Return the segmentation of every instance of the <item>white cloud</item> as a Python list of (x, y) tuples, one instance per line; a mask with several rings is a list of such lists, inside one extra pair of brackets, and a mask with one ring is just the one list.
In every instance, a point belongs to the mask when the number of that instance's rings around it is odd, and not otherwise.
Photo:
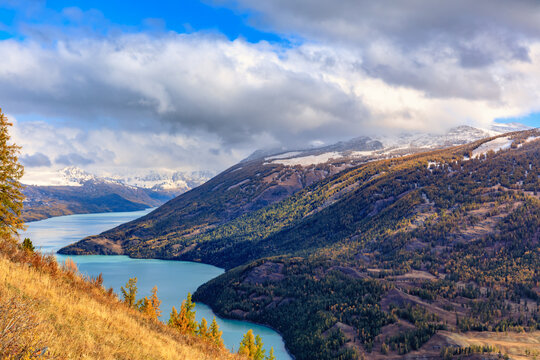
[[(335, 44), (328, 41), (310, 42), (291, 48), (263, 42), (255, 44), (208, 35), (171, 33), (158, 36), (118, 33), (107, 38), (91, 37), (64, 39), (45, 47), (31, 40), (20, 42), (9, 40), (0, 41), (0, 96), (4, 111), (26, 120), (16, 123), (15, 136), (27, 157), (40, 153), (49, 158), (53, 167), (79, 163), (89, 170), (113, 173), (133, 169), (163, 168), (187, 171), (209, 169), (217, 172), (238, 161), (256, 148), (286, 144), (326, 143), (371, 133), (414, 129), (436, 131), (462, 124), (486, 126), (495, 118), (521, 115), (540, 110), (537, 100), (540, 96), (540, 44), (529, 37), (526, 41), (527, 59), (517, 56), (497, 57), (478, 66), (464, 66), (455, 43), (445, 42), (444, 52), (432, 43), (415, 46), (418, 51), (411, 53), (399, 48), (392, 39), (382, 38), (361, 48), (351, 41)], [(29, 121), (35, 113), (58, 122)], [(344, 20), (343, 27), (353, 26)]]

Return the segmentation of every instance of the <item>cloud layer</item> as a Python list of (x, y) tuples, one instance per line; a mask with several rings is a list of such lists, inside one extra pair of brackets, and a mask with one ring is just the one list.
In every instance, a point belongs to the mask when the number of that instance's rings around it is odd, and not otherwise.
[[(495, 118), (521, 115), (540, 110), (540, 22), (537, 2), (481, 0), (471, 4), (461, 0), (443, 4), (420, 0), (401, 2), (344, 1), (337, 3), (316, 0), (266, 1), (239, 0), (232, 5), (227, 1), (218, 1), (221, 5), (246, 7), (258, 12), (251, 20), (259, 26), (302, 40), (297, 44), (249, 43), (240, 39), (232, 41), (214, 34), (161, 32), (151, 34), (112, 31), (105, 36), (79, 31), (75, 36), (63, 35), (56, 29), (35, 29), (24, 41), (0, 40), (0, 98), (5, 112), (26, 120), (17, 122), (19, 141), (24, 147), (24, 160), (30, 167), (48, 163), (52, 166), (79, 165), (92, 168), (153, 167), (220, 170), (236, 162), (253, 150), (261, 147), (329, 142), (370, 133), (416, 129), (438, 131), (460, 124), (486, 126)], [(71, 9), (65, 15), (84, 17), (84, 13)], [(36, 115), (47, 121), (26, 121)]]

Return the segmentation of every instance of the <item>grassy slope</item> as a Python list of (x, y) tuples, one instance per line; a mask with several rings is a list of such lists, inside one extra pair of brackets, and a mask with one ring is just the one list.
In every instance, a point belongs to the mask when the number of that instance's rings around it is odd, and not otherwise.
[(49, 348), (45, 357), (71, 359), (231, 359), (236, 357), (223, 349), (219, 349), (200, 339), (182, 335), (162, 324), (147, 318), (135, 311), (128, 309), (113, 296), (107, 294), (102, 288), (92, 285), (71, 273), (59, 270), (54, 277), (49, 270), (39, 270), (34, 266), (28, 266), (28, 262), (13, 262), (4, 256), (0, 256), (0, 309), (3, 315), (0, 324), (0, 353), (2, 349), (3, 324), (11, 316), (22, 315), (19, 322), (28, 327), (17, 336), (22, 345), (32, 345), (36, 349)]

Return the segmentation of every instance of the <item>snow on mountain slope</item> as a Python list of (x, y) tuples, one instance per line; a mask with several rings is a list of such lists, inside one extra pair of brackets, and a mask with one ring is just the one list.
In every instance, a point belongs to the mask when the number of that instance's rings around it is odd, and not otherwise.
[(271, 162), (288, 166), (294, 166), (298, 165), (303, 166), (315, 165), (325, 163), (332, 159), (336, 159), (342, 157), (342, 154), (338, 152), (330, 152), (317, 155), (311, 155), (300, 157), (295, 157), (288, 159), (276, 159)]
[(472, 159), (486, 154), (491, 151), (497, 152), (503, 150), (509, 149), (514, 141), (507, 137), (500, 137), (485, 143), (481, 145), (472, 152)]
[(255, 152), (248, 159), (256, 157), (256, 153), (265, 154), (266, 164), (281, 164), (287, 166), (301, 166), (306, 167), (325, 163), (331, 161), (341, 161), (346, 160), (352, 163), (410, 154), (415, 152), (461, 145), (482, 139), (510, 132), (530, 129), (530, 127), (515, 123), (503, 124), (495, 123), (490, 129), (480, 129), (465, 125), (452, 128), (443, 134), (415, 133), (406, 133), (395, 135), (382, 135), (371, 138), (365, 136), (328, 146), (300, 151), (283, 151), (272, 154), (262, 151)]

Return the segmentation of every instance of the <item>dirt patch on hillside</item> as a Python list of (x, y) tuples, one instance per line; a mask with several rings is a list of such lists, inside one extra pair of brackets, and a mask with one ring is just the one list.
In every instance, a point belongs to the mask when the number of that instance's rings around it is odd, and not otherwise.
[(244, 279), (243, 283), (254, 284), (262, 284), (266, 282), (274, 282), (282, 280), (286, 277), (282, 272), (284, 268), (284, 264), (280, 263), (270, 262), (266, 262), (254, 268), (249, 271)]
[(416, 305), (424, 308), (430, 313), (437, 315), (443, 323), (455, 324), (455, 312), (451, 312), (443, 309), (436, 305), (424, 301), (418, 297), (413, 295), (407, 294), (399, 290), (394, 288), (387, 293), (380, 303), (383, 310), (389, 311), (391, 304), (402, 308), (409, 305), (413, 306)]

